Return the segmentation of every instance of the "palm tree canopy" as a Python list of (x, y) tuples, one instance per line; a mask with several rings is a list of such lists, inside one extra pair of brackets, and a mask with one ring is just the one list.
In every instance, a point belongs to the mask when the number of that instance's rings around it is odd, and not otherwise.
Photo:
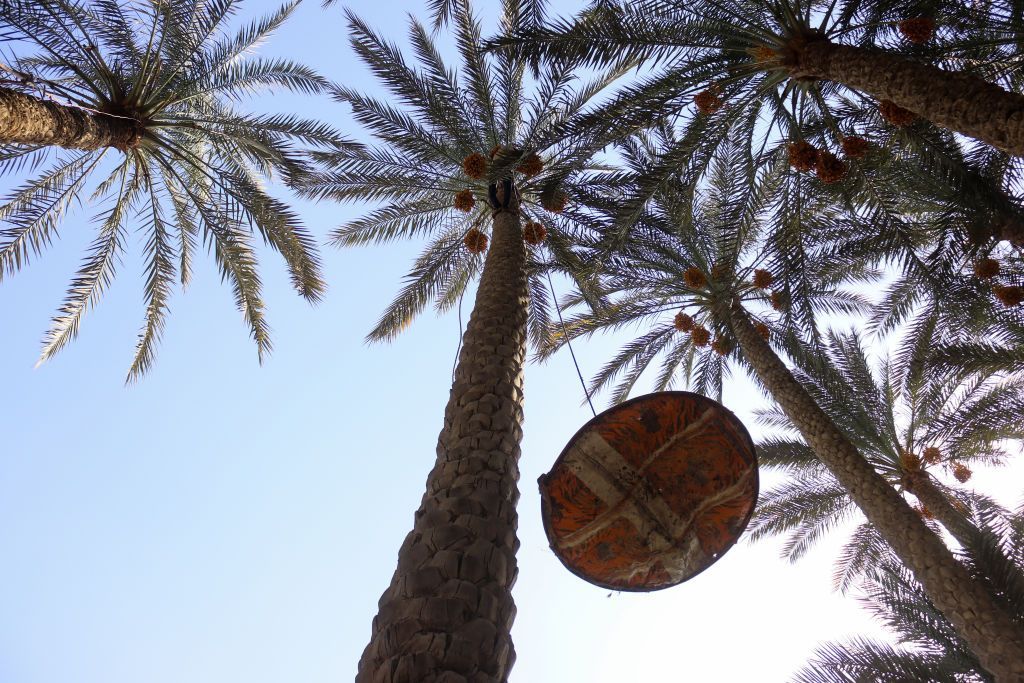
[[(463, 243), (470, 230), (486, 234), (490, 227), (489, 187), (513, 173), (523, 222), (541, 224), (546, 235), (543, 248), (531, 249), (529, 266), (531, 298), (529, 322), (532, 338), (538, 342), (547, 329), (549, 308), (543, 272), (548, 266), (567, 273), (583, 284), (586, 268), (572, 247), (584, 204), (614, 186), (615, 174), (590, 165), (597, 148), (566, 133), (601, 93), (621, 75), (622, 69), (611, 69), (582, 84), (569, 65), (551, 64), (529, 82), (525, 59), (512, 53), (486, 54), (482, 51), (482, 28), (466, 1), (447, 4), (439, 16), (450, 19), (459, 65), (446, 65), (431, 30), (414, 18), (409, 19), (409, 38), (416, 60), (409, 64), (399, 47), (389, 42), (348, 11), (352, 48), (395, 99), (387, 102), (338, 85), (333, 87), (334, 98), (350, 105), (355, 117), (380, 141), (373, 145), (356, 145), (312, 155), (322, 169), (305, 180), (304, 193), (318, 199), (384, 201), (383, 205), (334, 231), (332, 239), (339, 247), (429, 236), (429, 243), (414, 264), (405, 285), (368, 336), (372, 340), (390, 340), (432, 301), (440, 312), (455, 306), (482, 266), (483, 259)], [(528, 17), (519, 1), (509, 0), (502, 5), (501, 30), (508, 33)]]
[[(727, 324), (714, 309), (738, 296), (756, 311), (757, 320), (777, 340), (789, 335), (814, 337), (819, 313), (853, 313), (867, 311), (867, 302), (859, 296), (835, 291), (840, 284), (873, 272), (841, 271), (815, 257), (813, 234), (841, 232), (850, 217), (794, 187), (782, 164), (758, 170), (739, 145), (726, 142), (716, 150), (696, 191), (682, 173), (670, 177), (638, 216), (637, 227), (622, 240), (608, 212), (587, 222), (595, 260), (602, 261), (601, 305), (568, 318), (566, 333), (554, 329), (548, 354), (570, 339), (630, 325), (638, 325), (643, 332), (611, 359), (594, 379), (591, 388), (595, 392), (614, 385), (612, 400), (624, 400), (647, 368), (656, 362), (660, 369), (652, 387), (656, 390), (671, 388), (683, 377), (693, 391), (718, 396), (729, 360), (741, 362)], [(622, 150), (627, 168), (642, 168), (652, 156), (673, 143), (673, 131), (663, 129), (656, 134), (635, 139)], [(692, 333), (694, 326), (716, 337), (715, 354), (705, 347), (713, 340)], [(570, 308), (584, 301), (577, 296), (563, 302)]]
[[(1019, 253), (997, 246), (999, 239), (1024, 244), (1024, 213), (1013, 194), (1019, 190), (1021, 161), (920, 120), (909, 125), (893, 125), (872, 97), (832, 82), (792, 78), (784, 56), (790, 44), (818, 34), (861, 47), (880, 47), (918, 62), (973, 73), (1020, 93), (1020, 67), (1012, 56), (1020, 21), (1009, 3), (987, 3), (985, 11), (955, 3), (931, 4), (928, 15), (939, 27), (933, 39), (922, 45), (907, 40), (899, 21), (920, 11), (901, 3), (776, 0), (705, 0), (701, 2), (650, 0), (638, 3), (597, 2), (573, 18), (522, 28), (511, 36), (491, 41), (491, 49), (524, 49), (535, 59), (577, 60), (587, 65), (605, 65), (627, 60), (644, 61), (644, 76), (581, 122), (579, 133), (617, 141), (654, 123), (670, 121), (679, 129), (672, 144), (646, 163), (631, 196), (623, 200), (615, 217), (621, 231), (631, 227), (670, 175), (680, 173), (691, 183), (697, 183), (718, 145), (740, 143), (758, 166), (791, 162), (797, 169), (816, 170), (817, 178), (801, 183), (807, 193), (823, 194), (862, 218), (875, 231), (862, 231), (860, 242), (841, 246), (844, 257), (897, 263), (906, 268), (911, 289), (937, 291), (946, 283), (943, 277), (921, 275), (927, 255), (944, 260), (954, 273), (969, 272), (972, 260), (998, 250), (997, 257), (1015, 262), (1007, 271), (1019, 271)], [(927, 212), (927, 220), (909, 221), (906, 213)], [(801, 167), (794, 145), (811, 154)], [(987, 289), (968, 299), (993, 296)]]
[[(1024, 439), (1024, 384), (1019, 376), (1000, 377), (936, 371), (927, 364), (931, 348), (928, 334), (910, 338), (914, 343), (879, 361), (874, 369), (859, 334), (832, 332), (821, 350), (796, 350), (791, 354), (799, 367), (794, 371), (810, 394), (879, 473), (899, 488), (915, 475), (944, 473), (944, 484), (932, 479), (938, 489), (968, 518), (970, 510), (985, 512), (995, 505), (986, 497), (948, 480), (968, 481), (971, 464), (999, 465), (1005, 462), (1013, 445)], [(848, 495), (801, 440), (778, 435), (761, 442), (758, 452), (762, 465), (784, 472), (787, 481), (765, 493), (751, 525), (751, 540), (778, 534), (788, 535), (783, 551), (792, 561), (802, 556), (826, 532), (852, 516), (856, 510)], [(865, 522), (855, 531), (841, 553), (834, 575), (837, 585), (845, 590), (878, 559), (885, 545)], [(760, 420), (768, 427), (792, 431), (792, 423), (778, 408), (761, 411)]]
[(181, 0), (122, 2), (111, 0), (44, 0), (2, 4), (0, 28), (18, 55), (4, 70), (13, 77), (5, 86), (100, 115), (134, 120), (139, 136), (119, 150), (61, 151), (38, 145), (0, 146), (0, 173), (13, 174), (45, 169), (15, 189), (0, 208), (0, 278), (14, 274), (51, 243), (72, 204), (85, 199), (100, 203), (97, 234), (46, 337), (41, 360), (47, 360), (76, 336), (83, 313), (97, 302), (115, 274), (133, 220), (144, 234), (146, 319), (128, 375), (133, 381), (150, 367), (176, 280), (187, 285), (200, 239), (211, 249), (224, 279), (230, 282), (261, 358), (271, 349), (252, 231), (285, 258), (295, 290), (314, 303), (325, 291), (314, 240), (288, 205), (268, 192), (264, 182), (276, 175), (289, 181), (304, 171), (299, 146), (335, 147), (346, 142), (330, 125), (289, 115), (251, 114), (238, 109), (239, 100), (270, 87), (317, 94), (328, 82), (311, 69), (289, 60), (252, 57), (251, 52), (287, 20), (299, 3), (292, 0), (269, 15), (229, 33), (230, 23), (242, 3), (235, 0)]

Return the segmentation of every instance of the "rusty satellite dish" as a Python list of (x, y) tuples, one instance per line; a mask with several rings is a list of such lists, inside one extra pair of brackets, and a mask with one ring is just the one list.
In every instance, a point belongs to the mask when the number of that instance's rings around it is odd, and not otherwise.
[(711, 565), (734, 544), (750, 520), (758, 495), (758, 471), (754, 445), (744, 425), (724, 406), (703, 396), (687, 392), (662, 392), (631, 399), (598, 415), (577, 432), (564, 449), (550, 472), (539, 479), (544, 526), (551, 548), (568, 569), (590, 583), (619, 591), (653, 591), (680, 584)]

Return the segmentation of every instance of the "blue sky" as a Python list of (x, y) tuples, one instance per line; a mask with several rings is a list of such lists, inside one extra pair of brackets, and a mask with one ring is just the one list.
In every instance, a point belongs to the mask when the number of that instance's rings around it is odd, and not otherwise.
[[(0, 461), (0, 683), (261, 683), (338, 681), (352, 678), (380, 594), (388, 582), (433, 458), (459, 333), (457, 317), (427, 314), (391, 346), (366, 346), (362, 339), (393, 295), (419, 244), (323, 252), (330, 290), (325, 302), (313, 309), (292, 293), (279, 259), (264, 253), (264, 283), (276, 350), (261, 368), (232, 298), (207, 258), (198, 261), (195, 282), (177, 295), (155, 368), (136, 386), (122, 384), (143, 315), (140, 235), (131, 246), (114, 285), (84, 323), (79, 339), (49, 364), (33, 368), (43, 334), (94, 228), (84, 209), (65, 222), (59, 241), (37, 262), (0, 285)], [(535, 479), (548, 470), (567, 439), (590, 417), (567, 353), (527, 369), (520, 514), (520, 577), (515, 590), (517, 604), (515, 681), (785, 680), (820, 640), (876, 630), (851, 601), (830, 593), (830, 564), (836, 545), (832, 540), (795, 568), (776, 559), (777, 545), (738, 546), (712, 568), (680, 587), (649, 595), (610, 594), (566, 572), (547, 548), (541, 525)], [(347, 46), (342, 13), (308, 1), (261, 53), (291, 56), (356, 89), (377, 90)], [(361, 0), (349, 6), (395, 41), (404, 40), (406, 10), (422, 14), (422, 7)], [(281, 110), (322, 117), (359, 136), (344, 107), (324, 100), (277, 97), (264, 101)], [(300, 203), (302, 216), (319, 237), (357, 212), (347, 206)], [(740, 378), (726, 387), (725, 402), (758, 434), (749, 415), (760, 402), (756, 389)], [(576, 349), (585, 373), (593, 373), (616, 346), (616, 339), (597, 339)], [(246, 17), (270, 10), (276, 3), (247, 2)], [(980, 474), (979, 487), (996, 481)]]

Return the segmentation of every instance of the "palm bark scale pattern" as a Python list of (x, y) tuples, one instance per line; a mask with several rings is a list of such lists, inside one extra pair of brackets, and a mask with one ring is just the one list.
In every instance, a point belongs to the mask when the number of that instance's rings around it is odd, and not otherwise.
[(140, 139), (141, 124), (133, 119), (93, 113), (79, 108), (60, 104), (4, 88), (0, 88), (0, 144), (27, 144), (50, 145), (88, 151), (111, 147), (124, 151), (136, 146)]
[(867, 461), (800, 384), (782, 361), (756, 331), (748, 315), (738, 301), (725, 312), (746, 359), (768, 391), (798, 429), (807, 443), (843, 486), (868, 519), (920, 582), (937, 608), (945, 615), (998, 682), (1024, 682), (1024, 633), (995, 602), (984, 586), (973, 580), (968, 571), (895, 490)]
[(880, 99), (888, 99), (938, 125), (978, 139), (1018, 156), (1024, 156), (1024, 97), (966, 73), (947, 71), (880, 50), (837, 44), (825, 39), (807, 41), (796, 53), (795, 63), (791, 68), (791, 77), (807, 77), (832, 81), (870, 94)]
[(412, 529), (399, 551), (398, 567), (380, 602), (370, 641), (362, 656), (356, 680), (360, 683), (498, 683), (506, 680), (515, 657), (510, 632), (516, 610), (510, 592), (516, 577), (518, 470), (523, 414), (522, 367), (525, 359), (527, 306), (526, 254), (517, 207), (495, 213), (492, 240), (465, 335), (437, 449), (437, 458)]

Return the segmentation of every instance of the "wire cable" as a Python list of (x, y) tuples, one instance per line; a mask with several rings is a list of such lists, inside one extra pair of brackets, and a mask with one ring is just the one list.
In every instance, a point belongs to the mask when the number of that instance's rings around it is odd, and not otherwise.
[(554, 290), (552, 280), (550, 276), (550, 271), (545, 271), (553, 301), (563, 333), (567, 345), (583, 389), (585, 395), (593, 415), (596, 417), (596, 413), (591, 398), (571, 344)]

